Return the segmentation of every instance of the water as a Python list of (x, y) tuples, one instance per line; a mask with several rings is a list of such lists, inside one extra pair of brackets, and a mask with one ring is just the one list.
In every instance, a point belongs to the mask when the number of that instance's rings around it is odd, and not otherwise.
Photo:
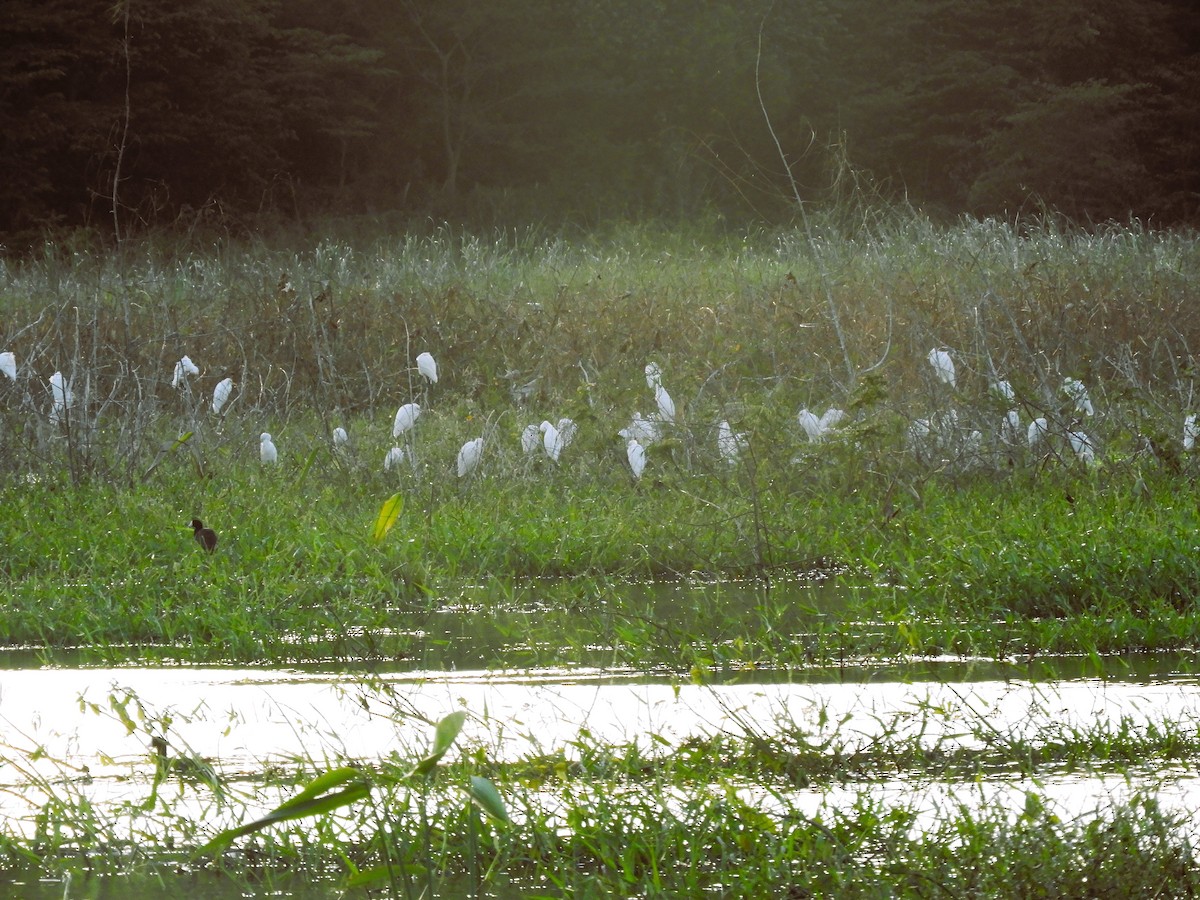
[[(496, 662), (510, 657), (527, 662), (557, 655), (513, 640), (523, 620), (536, 613), (536, 595), (494, 604), (482, 587), (428, 616), (419, 629), (394, 632), (395, 642), (421, 652), (398, 654), (387, 648), (390, 635), (371, 635), (373, 654), (356, 658), (347, 650), (365, 636), (342, 635), (324, 664), (312, 653), (303, 665), (271, 668), (130, 665), (113, 667), (82, 665), (87, 656), (29, 650), (6, 653), (0, 668), (0, 820), (8, 837), (31, 839), (46, 805), (73, 808), (85, 801), (119, 838), (171, 827), (131, 813), (154, 795), (155, 761), (148, 741), (165, 733), (174, 754), (202, 756), (229, 787), (229, 803), (217, 804), (205, 786), (166, 781), (155, 795), (200, 825), (200, 840), (247, 817), (265, 813), (293, 791), (263, 773), (328, 768), (342, 763), (419, 758), (427, 749), (434, 722), (459, 709), (469, 714), (457, 747), (484, 750), (490, 760), (577, 759), (590, 748), (636, 743), (647, 757), (669, 753), (687, 740), (785, 734), (813, 745), (834, 741), (844, 753), (871, 753), (887, 746), (982, 754), (998, 739), (1038, 746), (1082, 732), (1139, 733), (1169, 725), (1194, 735), (1200, 732), (1200, 681), (1193, 656), (1013, 661), (941, 658), (900, 665), (863, 660), (796, 671), (726, 670), (706, 684), (693, 684), (686, 673), (606, 666), (612, 647), (598, 646), (575, 658), (591, 664), (497, 667)], [(791, 807), (812, 815), (869, 800), (914, 811), (917, 829), (965, 805), (1023, 809), (1031, 791), (1064, 821), (1092, 815), (1148, 791), (1168, 811), (1188, 812), (1200, 806), (1200, 782), (1186, 766), (1113, 764), (1091, 759), (1085, 767), (1045, 764), (1033, 776), (1009, 764), (963, 778), (933, 775), (848, 777), (787, 793)], [(692, 615), (717, 591), (726, 600), (739, 589), (727, 585), (623, 586), (644, 593), (648, 611), (670, 624)], [(118, 880), (79, 882), (67, 895), (61, 883), (25, 879), (4, 889), (11, 896), (137, 896), (133, 887)], [(837, 598), (827, 587), (813, 587), (796, 608), (795, 617), (819, 615)], [(779, 791), (747, 783), (742, 796), (769, 810)], [(261, 895), (304, 897), (306, 888), (283, 880)], [(746, 587), (747, 610), (764, 602), (756, 588)], [(219, 897), (219, 885), (197, 882), (196, 892)], [(485, 627), (467, 625), (475, 615)]]

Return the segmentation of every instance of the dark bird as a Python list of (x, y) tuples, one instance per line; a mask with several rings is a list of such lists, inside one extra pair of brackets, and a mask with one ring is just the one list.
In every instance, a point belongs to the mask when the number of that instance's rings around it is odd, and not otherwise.
[(196, 542), (206, 551), (211, 553), (215, 550), (217, 543), (217, 535), (212, 529), (204, 526), (201, 520), (194, 518), (191, 522)]

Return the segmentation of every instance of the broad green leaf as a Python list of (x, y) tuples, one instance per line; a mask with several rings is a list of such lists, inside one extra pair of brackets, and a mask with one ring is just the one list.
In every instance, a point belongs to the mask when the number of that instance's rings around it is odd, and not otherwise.
[[(246, 824), (221, 832), (197, 851), (198, 855), (219, 851), (236, 839), (277, 823), (326, 813), (355, 802), (367, 796), (371, 786), (360, 769), (343, 767), (321, 774), (295, 796), (281, 804), (265, 816)], [(326, 792), (346, 784), (343, 789), (332, 793)]]
[(466, 711), (460, 710), (445, 717), (438, 724), (435, 731), (433, 746), (429, 754), (424, 758), (408, 773), (408, 777), (429, 774), (437, 765), (456, 740), (466, 720)]
[(469, 794), (472, 800), (491, 817), (499, 821), (508, 822), (509, 820), (504, 803), (493, 783), (488, 779), (481, 776), (471, 776)]
[(382, 505), (374, 526), (372, 538), (375, 543), (381, 543), (395, 523), (398, 518), (403, 506), (403, 499), (400, 493), (395, 493)]

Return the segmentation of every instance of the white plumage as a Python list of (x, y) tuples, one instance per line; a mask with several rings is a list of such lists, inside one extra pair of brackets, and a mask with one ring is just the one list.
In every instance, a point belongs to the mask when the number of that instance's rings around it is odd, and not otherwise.
[(415, 403), (409, 403), (403, 405), (399, 408), (395, 417), (393, 428), (393, 436), (398, 437), (412, 428), (421, 412), (420, 406)]
[(276, 446), (273, 442), (271, 434), (265, 432), (260, 435), (260, 459), (263, 464), (272, 465), (278, 463), (278, 452)]
[(430, 383), (438, 383), (438, 378), (437, 364), (433, 356), (427, 352), (420, 353), (416, 360), (419, 373)]
[(484, 443), (483, 438), (479, 437), (466, 442), (459, 451), (457, 459), (457, 473), (460, 478), (469, 475), (479, 464), (482, 454)]
[(646, 452), (644, 447), (634, 438), (630, 438), (626, 446), (628, 463), (635, 479), (640, 479), (645, 468), (646, 462)]
[(232, 392), (233, 384), (232, 379), (227, 377), (221, 381), (215, 386), (213, 394), (212, 407), (214, 414), (219, 414), (229, 399)]
[(953, 360), (947, 349), (935, 348), (929, 352), (928, 359), (937, 376), (941, 381), (954, 387), (956, 383), (955, 368)]

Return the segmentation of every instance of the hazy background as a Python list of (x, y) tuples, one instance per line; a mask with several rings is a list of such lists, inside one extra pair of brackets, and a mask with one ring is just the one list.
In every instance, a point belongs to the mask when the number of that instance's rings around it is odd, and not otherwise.
[(733, 220), (783, 221), (796, 213), (795, 197), (819, 203), (867, 198), (902, 199), (934, 216), (1056, 211), (1084, 223), (1131, 216), (1162, 225), (1200, 224), (1200, 13), (1194, 0), (833, 0), (693, 0), (122, 0), (19, 0), (0, 3), (0, 229), (11, 241), (55, 227), (89, 225), (122, 236), (154, 226), (245, 228), (338, 216), (427, 215), (480, 224), (530, 222), (592, 224), (616, 218), (721, 215)]

